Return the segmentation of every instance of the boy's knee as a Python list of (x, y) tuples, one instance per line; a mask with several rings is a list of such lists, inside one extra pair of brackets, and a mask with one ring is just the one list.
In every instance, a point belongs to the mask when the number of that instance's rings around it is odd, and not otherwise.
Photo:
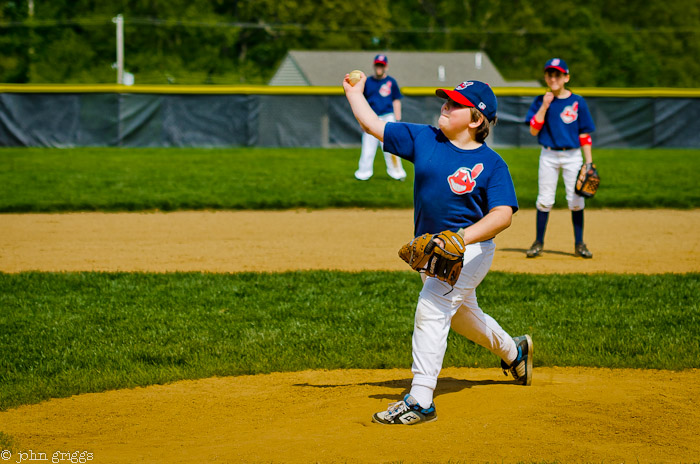
[(553, 206), (553, 204), (550, 204), (546, 205), (538, 201), (536, 204), (536, 208), (538, 211), (545, 212), (550, 212)]
[(573, 199), (568, 202), (569, 209), (572, 211), (578, 211), (583, 210), (585, 206), (585, 202), (583, 198), (584, 197), (579, 197)]

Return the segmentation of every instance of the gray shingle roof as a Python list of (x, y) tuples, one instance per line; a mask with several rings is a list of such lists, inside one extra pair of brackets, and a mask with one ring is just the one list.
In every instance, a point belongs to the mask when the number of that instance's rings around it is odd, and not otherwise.
[(503, 78), (486, 53), (477, 51), (467, 52), (387, 52), (365, 51), (303, 51), (291, 50), (287, 55), (270, 81), (270, 85), (299, 86), (339, 86), (345, 74), (354, 69), (360, 69), (369, 75), (373, 74), (373, 58), (381, 52), (388, 56), (389, 74), (395, 78), (401, 87), (453, 87), (466, 80), (480, 80), (494, 87), (511, 86), (529, 86), (538, 87), (542, 85), (536, 81), (528, 81), (506, 82)]

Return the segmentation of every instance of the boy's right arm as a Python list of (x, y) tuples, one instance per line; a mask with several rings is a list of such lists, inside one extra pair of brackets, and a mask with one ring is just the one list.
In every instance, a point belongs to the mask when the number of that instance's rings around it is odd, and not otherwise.
[(384, 129), (387, 123), (379, 118), (369, 105), (363, 94), (364, 87), (366, 80), (366, 76), (363, 72), (361, 80), (353, 86), (349, 84), (349, 76), (347, 73), (343, 82), (344, 93), (349, 102), (354, 115), (358, 121), (363, 131), (367, 132), (383, 142), (384, 136)]
[(544, 95), (542, 104), (531, 120), (530, 123), (530, 132), (532, 136), (537, 136), (541, 130), (544, 123), (546, 113), (554, 97), (552, 92), (548, 92)]

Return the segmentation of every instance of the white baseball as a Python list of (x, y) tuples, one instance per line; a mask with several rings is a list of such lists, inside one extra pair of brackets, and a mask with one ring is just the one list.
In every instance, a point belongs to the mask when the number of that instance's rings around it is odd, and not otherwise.
[(358, 82), (361, 80), (362, 72), (359, 70), (354, 70), (349, 73), (349, 77), (348, 79), (350, 84), (353, 86)]

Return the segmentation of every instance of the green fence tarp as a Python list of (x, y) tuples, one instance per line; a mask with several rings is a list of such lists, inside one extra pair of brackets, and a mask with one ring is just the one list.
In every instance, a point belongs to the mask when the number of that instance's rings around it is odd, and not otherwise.
[[(343, 95), (173, 94), (123, 93), (25, 93), (0, 93), (0, 146), (73, 147), (86, 146), (161, 147), (334, 147), (359, 146), (361, 138), (361, 131)], [(595, 147), (669, 147), (700, 148), (700, 98), (684, 97), (627, 97), (586, 97), (597, 128), (593, 136)], [(493, 130), (488, 144), (498, 147), (536, 146), (536, 139), (529, 134), (529, 129), (524, 119), (533, 96), (503, 96), (498, 98), (498, 124)], [(403, 121), (436, 125), (442, 100), (432, 96), (405, 96), (403, 100)]]

